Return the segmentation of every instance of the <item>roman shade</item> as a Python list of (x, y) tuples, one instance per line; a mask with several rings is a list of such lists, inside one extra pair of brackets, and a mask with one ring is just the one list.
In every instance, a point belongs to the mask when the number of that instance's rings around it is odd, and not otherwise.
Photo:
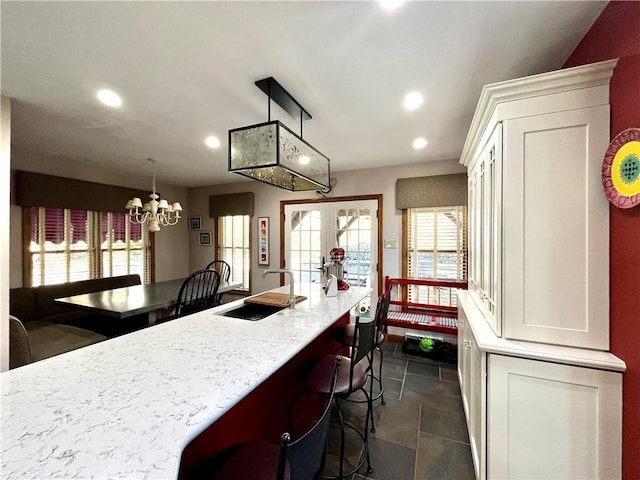
[(459, 206), (467, 205), (468, 192), (467, 185), (467, 174), (454, 174), (411, 178), (397, 179), (396, 184), (396, 209), (431, 207)]
[(242, 193), (215, 195), (211, 195), (209, 198), (209, 216), (213, 218), (225, 216), (244, 215), (253, 215), (254, 211), (254, 192), (244, 192)]
[(15, 171), (16, 204), (20, 206), (34, 207), (61, 208), (76, 210), (85, 210), (105, 212), (124, 212), (127, 200), (134, 197), (146, 198), (149, 192), (139, 190), (61, 177), (22, 171)]

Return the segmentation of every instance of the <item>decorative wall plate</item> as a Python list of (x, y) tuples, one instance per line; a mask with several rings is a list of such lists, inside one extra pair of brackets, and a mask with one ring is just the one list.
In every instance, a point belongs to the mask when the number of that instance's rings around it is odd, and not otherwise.
[(605, 193), (610, 202), (617, 207), (627, 209), (632, 208), (640, 204), (640, 128), (629, 128), (620, 133), (613, 139), (604, 156), (602, 167), (602, 180)]

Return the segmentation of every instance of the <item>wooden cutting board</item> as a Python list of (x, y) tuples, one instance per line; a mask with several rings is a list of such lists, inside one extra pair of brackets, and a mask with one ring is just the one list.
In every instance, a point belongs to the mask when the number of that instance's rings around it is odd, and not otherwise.
[[(245, 303), (252, 303), (264, 305), (277, 306), (286, 306), (287, 304), (288, 294), (271, 292), (267, 292), (244, 300)], [(298, 303), (308, 298), (304, 296), (295, 296), (295, 303)]]

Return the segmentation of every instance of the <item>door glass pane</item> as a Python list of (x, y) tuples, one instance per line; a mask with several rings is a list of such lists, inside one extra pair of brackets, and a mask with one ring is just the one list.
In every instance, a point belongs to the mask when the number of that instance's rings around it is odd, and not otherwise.
[(351, 285), (365, 287), (370, 286), (372, 269), (371, 226), (372, 217), (370, 208), (350, 209), (339, 209), (335, 210), (336, 230), (336, 246), (344, 248), (346, 260), (345, 267), (345, 281)]
[(294, 275), (294, 282), (313, 283), (319, 283), (321, 279), (322, 247), (321, 246), (321, 212), (317, 210), (296, 210), (286, 217), (290, 220), (289, 228), (290, 234), (290, 252), (288, 262), (288, 269), (292, 270)]

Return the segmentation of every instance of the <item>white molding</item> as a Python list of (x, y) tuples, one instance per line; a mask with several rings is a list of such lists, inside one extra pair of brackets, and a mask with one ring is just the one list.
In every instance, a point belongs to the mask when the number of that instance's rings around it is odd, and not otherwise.
[[(565, 92), (571, 90), (607, 85), (619, 60), (614, 59), (595, 63), (531, 76), (487, 85), (483, 87), (460, 158), (460, 163), (465, 166), (469, 166), (487, 125), (494, 114), (498, 105), (502, 103), (515, 101), (543, 95), (547, 95)], [(496, 117), (496, 121), (501, 121), (506, 119)]]

